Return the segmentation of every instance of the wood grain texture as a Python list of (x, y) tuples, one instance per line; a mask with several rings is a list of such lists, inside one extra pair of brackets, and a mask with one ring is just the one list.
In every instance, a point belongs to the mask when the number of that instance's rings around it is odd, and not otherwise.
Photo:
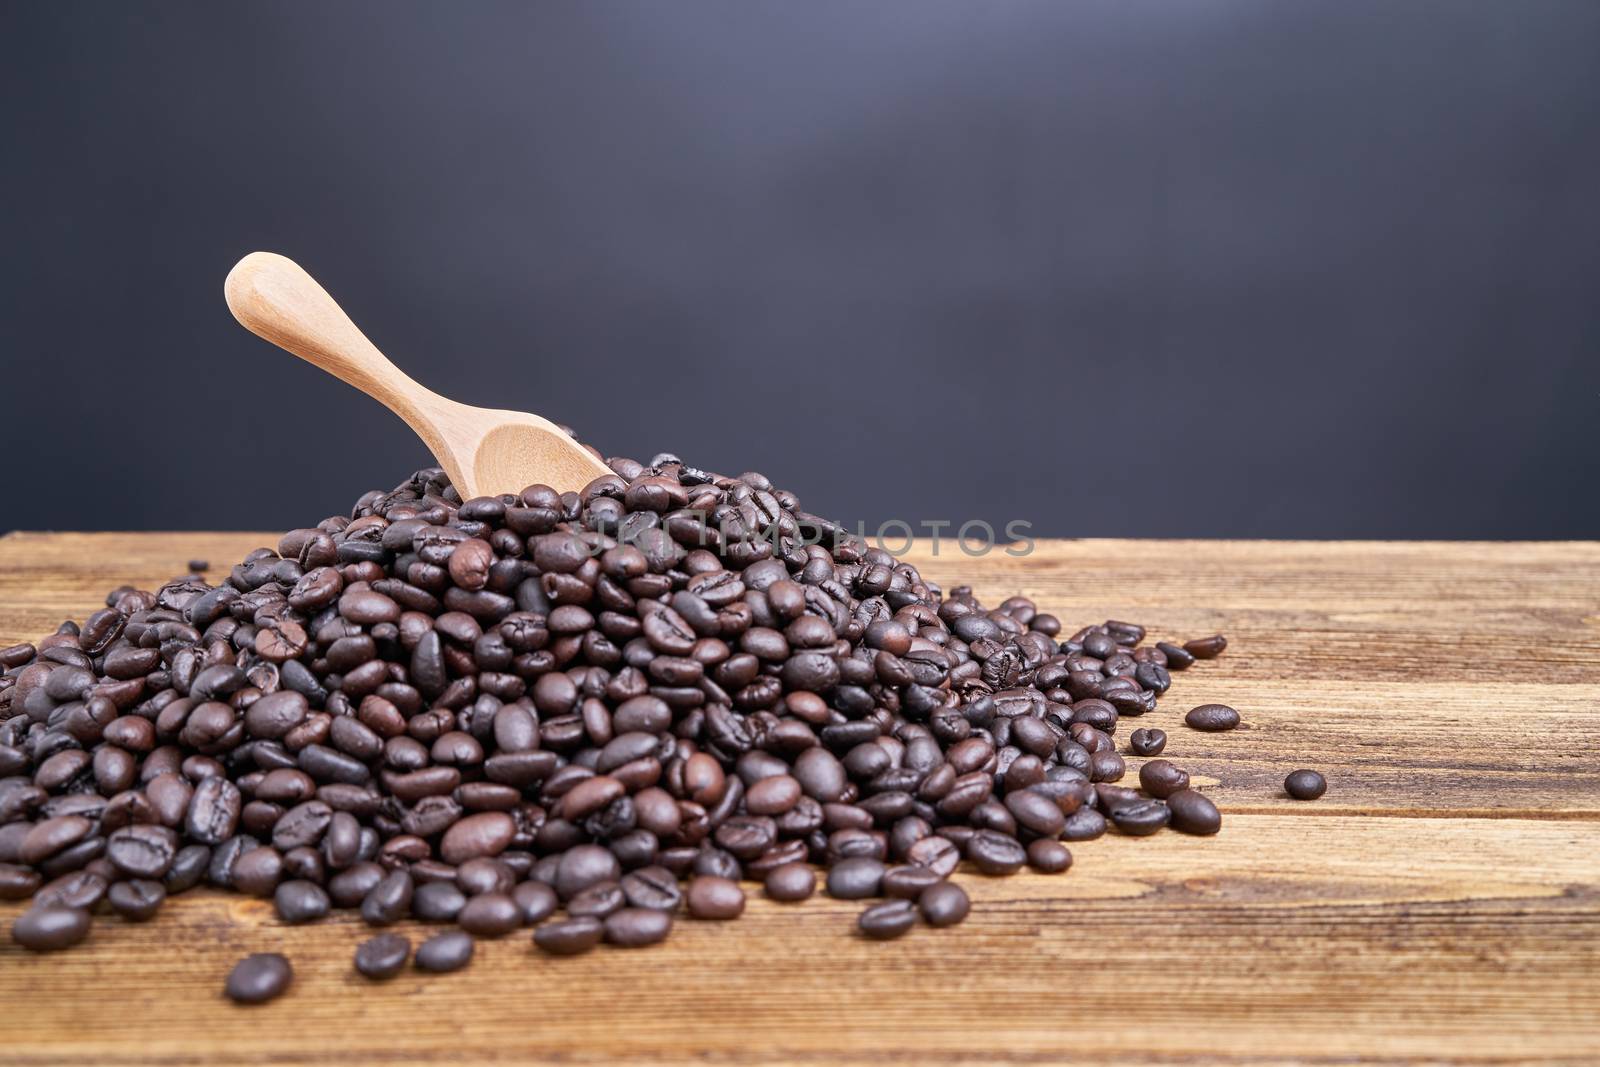
[[(1065, 876), (960, 877), (976, 904), (965, 926), (874, 945), (853, 934), (855, 906), (821, 898), (788, 907), (753, 898), (744, 920), (724, 925), (684, 922), (663, 947), (551, 961), (521, 936), (480, 944), (476, 963), (460, 975), (369, 985), (350, 971), (350, 953), (366, 931), (350, 920), (287, 929), (265, 903), (212, 893), (183, 896), (145, 927), (102, 918), (84, 949), (45, 958), (0, 945), (0, 1064), (532, 1062), (1267, 1064), (1281, 1062), (1600, 1064), (1600, 544), (1411, 544), (1070, 541), (1041, 543), (1028, 558), (915, 555), (925, 573), (948, 587), (966, 579), (988, 600), (1024, 591), (1070, 626), (1114, 616), (1144, 622), (1158, 637), (1227, 632), (1229, 652), (1178, 676), (1160, 710), (1143, 721), (1172, 735), (1166, 755), (1198, 775), (1226, 814), (1219, 837), (1106, 838), (1074, 847), (1076, 865)], [(228, 565), (271, 535), (12, 535), (0, 540), (0, 645), (37, 637), (90, 612), (113, 585), (159, 583), (197, 556)], [(222, 976), (241, 953), (282, 949), (297, 966), (294, 994), (259, 1009), (237, 1010), (219, 997)], [(1239, 707), (1246, 727), (1221, 736), (1182, 727), (1184, 709), (1214, 699)], [(1309, 805), (1282, 797), (1282, 775), (1307, 764), (1329, 775), (1329, 795)]]

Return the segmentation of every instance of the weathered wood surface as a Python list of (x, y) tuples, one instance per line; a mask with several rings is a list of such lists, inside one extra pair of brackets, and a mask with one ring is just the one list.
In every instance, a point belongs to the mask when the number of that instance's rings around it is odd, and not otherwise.
[[(1107, 838), (1075, 847), (1075, 868), (1063, 877), (961, 878), (976, 902), (965, 926), (872, 945), (853, 935), (854, 906), (825, 899), (784, 907), (753, 897), (745, 918), (727, 926), (684, 922), (665, 946), (557, 961), (538, 956), (524, 935), (482, 945), (468, 972), (371, 986), (349, 969), (360, 923), (283, 928), (262, 901), (190, 893), (145, 927), (102, 918), (84, 949), (42, 958), (0, 945), (0, 1063), (617, 1062), (1260, 1064), (1284, 1062), (1600, 1063), (1600, 544), (1447, 544), (1071, 541), (1042, 543), (1028, 558), (917, 555), (924, 572), (947, 586), (969, 580), (987, 600), (1025, 591), (1070, 626), (1111, 616), (1144, 622), (1156, 637), (1228, 633), (1226, 656), (1183, 673), (1149, 724), (1169, 730), (1168, 756), (1198, 775), (1226, 814), (1219, 837)], [(240, 534), (12, 535), (0, 540), (0, 645), (39, 636), (93, 609), (113, 585), (158, 583), (200, 556), (222, 566), (272, 538)], [(294, 993), (262, 1009), (235, 1009), (219, 997), (221, 978), (241, 953), (285, 950), (297, 965)], [(1245, 729), (1205, 736), (1181, 726), (1184, 709), (1217, 699), (1242, 710)], [(1302, 805), (1281, 796), (1282, 776), (1299, 765), (1323, 769), (1331, 784), (1323, 801)]]

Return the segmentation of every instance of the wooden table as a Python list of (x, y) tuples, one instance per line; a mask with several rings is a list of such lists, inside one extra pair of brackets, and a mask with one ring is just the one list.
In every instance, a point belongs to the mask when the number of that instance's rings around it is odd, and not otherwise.
[[(481, 945), (470, 971), (372, 986), (352, 974), (349, 955), (365, 932), (355, 921), (285, 929), (262, 902), (200, 892), (176, 900), (148, 926), (101, 918), (85, 948), (45, 958), (0, 946), (0, 1064), (236, 1063), (785, 1062), (812, 1064), (1430, 1062), (1600, 1064), (1600, 543), (1488, 544), (1067, 541), (1045, 543), (1029, 558), (916, 557), (925, 573), (948, 586), (968, 579), (986, 600), (1024, 591), (1071, 626), (1112, 617), (1143, 621), (1156, 637), (1228, 633), (1227, 655), (1181, 674), (1149, 724), (1171, 733), (1167, 755), (1195, 773), (1226, 814), (1218, 838), (1109, 836), (1075, 847), (1076, 865), (1066, 876), (960, 877), (976, 904), (965, 926), (876, 945), (852, 933), (856, 906), (823, 899), (782, 907), (756, 897), (736, 924), (682, 923), (666, 946), (556, 961), (536, 954), (525, 935)], [(154, 584), (199, 556), (224, 566), (271, 537), (238, 534), (12, 535), (0, 540), (0, 645), (51, 632), (62, 617), (83, 618), (115, 584)], [(240, 954), (284, 950), (297, 967), (293, 994), (263, 1008), (237, 1009), (220, 998), (221, 979)], [(1246, 725), (1229, 735), (1204, 735), (1181, 726), (1182, 711), (1209, 700), (1238, 706)], [(1281, 795), (1283, 775), (1301, 765), (1323, 769), (1331, 785), (1323, 801), (1297, 804)]]

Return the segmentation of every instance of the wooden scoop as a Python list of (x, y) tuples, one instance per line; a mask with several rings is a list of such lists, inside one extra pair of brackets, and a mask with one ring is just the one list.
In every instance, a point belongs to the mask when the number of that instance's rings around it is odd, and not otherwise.
[(427, 389), (396, 368), (361, 332), (323, 288), (292, 260), (276, 254), (256, 251), (239, 260), (225, 280), (225, 296), (232, 314), (251, 332), (345, 381), (390, 408), (421, 437), (463, 498), (516, 492), (539, 482), (562, 492), (582, 490), (594, 478), (612, 473), (600, 460), (545, 418), (529, 413), (486, 409), (459, 404)]

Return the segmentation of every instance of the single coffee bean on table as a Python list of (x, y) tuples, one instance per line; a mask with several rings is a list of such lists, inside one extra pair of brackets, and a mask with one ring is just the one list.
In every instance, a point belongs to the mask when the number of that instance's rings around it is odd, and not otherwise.
[(1209, 732), (1222, 732), (1231, 730), (1238, 726), (1240, 721), (1239, 713), (1232, 707), (1220, 704), (1206, 704), (1195, 707), (1186, 714), (1185, 721), (1192, 729)]
[(247, 956), (236, 964), (225, 980), (224, 993), (233, 1001), (243, 1004), (258, 1004), (272, 1000), (286, 992), (292, 982), (293, 970), (287, 958), (277, 953), (259, 953)]
[(887, 940), (902, 936), (914, 926), (917, 918), (917, 907), (911, 900), (893, 899), (871, 905), (862, 912), (858, 919), (858, 928), (867, 937), (876, 940)]
[[(1140, 768), (1140, 791), (1116, 785), (1127, 769), (1115, 739), (1121, 718), (1152, 714), (1179, 672), (1224, 650), (1223, 636), (1147, 644), (1144, 627), (1112, 619), (1071, 632), (1023, 596), (987, 608), (964, 585), (943, 591), (902, 560), (811, 515), (759, 473), (725, 478), (661, 453), (646, 463), (621, 458), (577, 495), (533, 485), (517, 494), (462, 500), (439, 469), (422, 470), (390, 491), (364, 494), (349, 513), (298, 529), (219, 572), (201, 560), (153, 592), (119, 587), (84, 622), (0, 651), (0, 898), (35, 900), (13, 925), (13, 940), (37, 952), (66, 948), (86, 938), (98, 907), (144, 922), (171, 896), (205, 883), (270, 900), (283, 922), (312, 922), (343, 908), (382, 928), (411, 918), (454, 925), (412, 950), (405, 936), (380, 932), (355, 950), (355, 968), (370, 978), (465, 967), (477, 936), (494, 937), (534, 924), (533, 944), (552, 956), (657, 943), (672, 933), (674, 913), (725, 921), (745, 912), (744, 880), (760, 881), (773, 902), (806, 900), (823, 880), (831, 897), (871, 902), (857, 922), (874, 939), (963, 920), (971, 900), (950, 878), (964, 860), (984, 875), (1068, 869), (1067, 841), (1161, 829), (1214, 834), (1221, 816), (1172, 763), (1154, 759)], [(243, 959), (228, 980), (228, 995), (250, 1003), (281, 994), (293, 980), (288, 961), (271, 953)], [(1202, 704), (1186, 718), (1197, 730), (1237, 726), (1234, 709)], [(1131, 732), (1131, 754), (1155, 757), (1168, 735), (1152, 725)]]
[(359, 973), (372, 980), (386, 980), (397, 976), (410, 958), (412, 947), (409, 938), (395, 933), (380, 933), (359, 944), (354, 956), (354, 966)]
[(475, 942), (471, 934), (461, 931), (447, 931), (432, 936), (416, 949), (415, 965), (417, 969), (433, 973), (447, 973), (462, 969), (469, 964), (474, 954)]
[(1293, 772), (1286, 777), (1284, 785), (1286, 793), (1295, 799), (1302, 800), (1316, 800), (1326, 793), (1327, 784), (1323, 775), (1314, 770), (1301, 769)]

